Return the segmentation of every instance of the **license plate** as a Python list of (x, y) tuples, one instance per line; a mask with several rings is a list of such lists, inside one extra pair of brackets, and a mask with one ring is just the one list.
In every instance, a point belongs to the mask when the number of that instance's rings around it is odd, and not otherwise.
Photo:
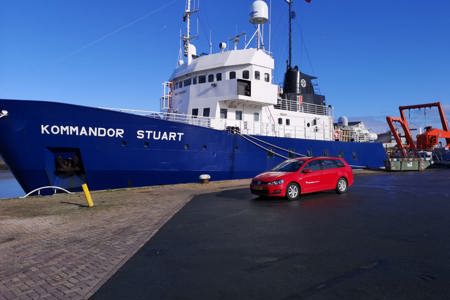
[(263, 190), (263, 186), (254, 186), (254, 190)]

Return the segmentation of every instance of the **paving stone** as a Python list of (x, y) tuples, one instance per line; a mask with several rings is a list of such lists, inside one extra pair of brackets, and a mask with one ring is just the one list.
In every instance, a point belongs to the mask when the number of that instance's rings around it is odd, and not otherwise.
[(23, 200), (16, 199), (0, 201), (0, 240), (13, 239), (9, 242), (0, 244), (0, 299), (87, 299), (119, 269), (121, 265), (154, 235), (162, 225), (166, 222), (195, 195), (226, 189), (248, 186), (249, 180), (234, 180), (236, 181), (216, 182), (204, 185), (196, 184), (188, 184), (109, 191), (91, 192), (96, 206), (90, 209), (78, 207), (85, 202), (82, 194), (60, 195), (49, 197), (34, 197)]

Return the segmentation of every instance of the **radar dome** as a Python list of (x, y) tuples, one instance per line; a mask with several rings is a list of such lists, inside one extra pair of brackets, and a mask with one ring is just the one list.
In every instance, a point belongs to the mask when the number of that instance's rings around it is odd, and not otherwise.
[(266, 23), (269, 19), (268, 6), (266, 2), (262, 0), (257, 0), (253, 2), (252, 7), (252, 11), (250, 15), (250, 22), (253, 24), (262, 24)]
[(188, 45), (190, 53), (190, 54), (195, 57), (196, 55), (197, 57), (197, 51), (195, 45), (191, 44)]
[(376, 141), (378, 139), (378, 135), (375, 133), (369, 133), (369, 140), (372, 141)]
[(342, 116), (338, 118), (338, 125), (343, 126), (348, 126), (348, 118), (346, 116)]

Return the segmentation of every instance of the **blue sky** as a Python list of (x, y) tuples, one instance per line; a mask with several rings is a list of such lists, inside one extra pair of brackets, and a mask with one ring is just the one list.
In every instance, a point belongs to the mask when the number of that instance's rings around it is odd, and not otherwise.
[[(163, 81), (167, 79), (176, 65), (179, 48), (179, 30), (185, 26), (181, 21), (185, 0), (180, 0), (0, 0), (0, 98), (51, 100), (85, 105), (158, 110)], [(377, 132), (386, 127), (384, 117), (388, 115), (398, 115), (398, 106), (440, 100), (450, 112), (450, 17), (450, 0), (396, 0), (360, 1), (312, 0), (311, 4), (298, 0), (293, 3), (298, 16), (294, 21), (294, 61), (303, 71), (318, 76), (320, 89), (335, 110), (335, 117), (346, 114), (351, 120), (363, 119)], [(199, 29), (200, 36), (195, 42), (198, 52), (208, 52), (208, 38), (211, 30), (214, 50), (218, 51), (218, 42), (228, 40), (237, 32), (245, 32), (250, 36), (255, 28), (247, 21), (252, 1), (242, 0), (218, 1), (200, 0)], [(271, 49), (276, 61), (275, 81), (281, 83), (287, 56), (287, 6), (284, 0), (272, 0), (272, 38)], [(198, 21), (194, 18), (194, 33)], [(429, 113), (428, 120), (434, 118)]]

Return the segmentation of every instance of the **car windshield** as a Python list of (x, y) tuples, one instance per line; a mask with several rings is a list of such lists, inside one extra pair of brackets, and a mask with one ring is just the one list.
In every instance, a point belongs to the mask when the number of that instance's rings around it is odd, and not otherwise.
[(285, 161), (273, 168), (272, 171), (285, 172), (294, 172), (298, 171), (300, 167), (304, 164), (304, 160), (289, 160)]

